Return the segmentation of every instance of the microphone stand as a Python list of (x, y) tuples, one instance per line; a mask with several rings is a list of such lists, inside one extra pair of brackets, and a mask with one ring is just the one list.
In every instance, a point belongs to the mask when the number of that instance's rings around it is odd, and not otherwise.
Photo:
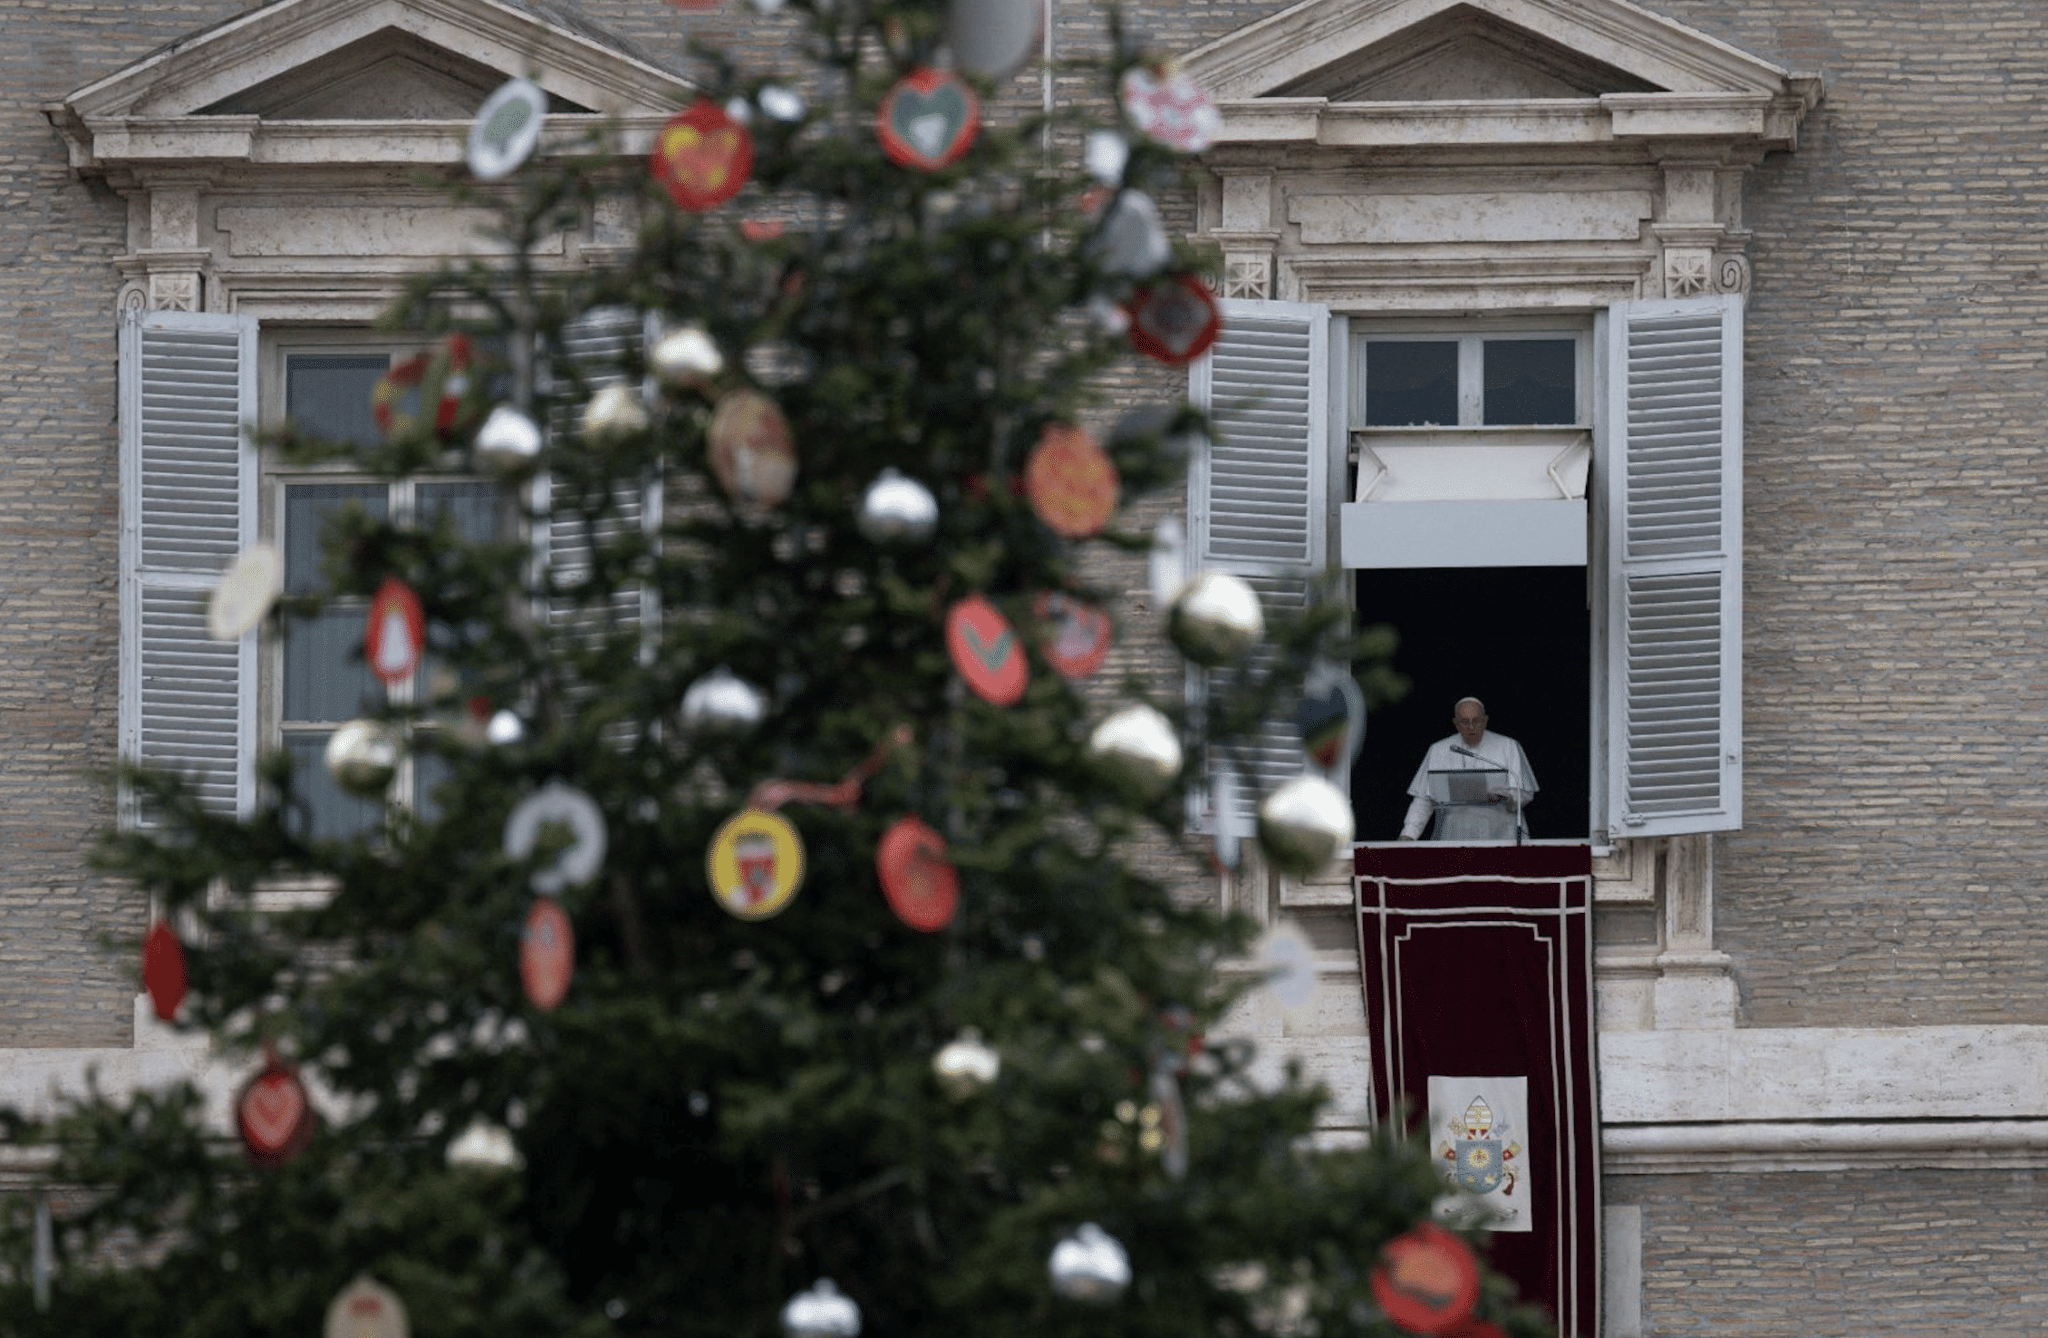
[[(1453, 742), (1449, 747), (1450, 752), (1487, 764), (1488, 769), (1505, 769), (1473, 750)], [(1527, 838), (1526, 820), (1521, 800), (1516, 798), (1514, 812), (1516, 819), (1516, 843), (1518, 847), (1523, 844)], [(1516, 793), (1516, 787), (1510, 786), (1510, 793)]]

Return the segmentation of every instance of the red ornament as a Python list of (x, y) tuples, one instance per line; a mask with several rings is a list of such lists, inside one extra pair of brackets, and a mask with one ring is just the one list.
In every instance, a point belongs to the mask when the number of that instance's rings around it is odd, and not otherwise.
[(167, 921), (158, 920), (145, 937), (143, 956), (143, 979), (157, 1016), (166, 1022), (173, 1019), (187, 992), (187, 975), (184, 951), (180, 940)]
[(1049, 528), (1069, 539), (1085, 538), (1100, 533), (1117, 507), (1120, 481), (1113, 462), (1085, 429), (1067, 424), (1049, 424), (1042, 431), (1040, 441), (1027, 460), (1024, 480), (1026, 493), (1036, 514)]
[(306, 1092), (295, 1071), (284, 1065), (272, 1051), (264, 1068), (246, 1083), (235, 1100), (238, 1128), (249, 1157), (260, 1166), (271, 1168), (283, 1165), (303, 1150), (313, 1135), (317, 1121)]
[(658, 134), (651, 156), (652, 172), (668, 191), (678, 208), (694, 212), (709, 210), (734, 196), (745, 184), (751, 173), (753, 150), (750, 133), (710, 99), (701, 98), (669, 121)]
[(1427, 1335), (1446, 1335), (1454, 1332), (1469, 1319), (1478, 1297), (1479, 1277), (1476, 1260), (1463, 1240), (1427, 1221), (1385, 1245), (1369, 1279), (1377, 1301), (1393, 1323), (1410, 1332)]
[(915, 70), (899, 81), (884, 98), (877, 112), (877, 136), (887, 156), (900, 166), (929, 171), (949, 166), (965, 155), (979, 133), (979, 101), (970, 87), (955, 74), (926, 67)]
[(1059, 674), (1071, 679), (1084, 678), (1096, 672), (1106, 660), (1113, 638), (1113, 624), (1107, 612), (1097, 606), (1065, 594), (1040, 593), (1034, 601), (1034, 613), (1047, 627), (1047, 636), (1040, 648), (1045, 659)]
[(1133, 345), (1143, 354), (1170, 365), (1185, 364), (1211, 348), (1222, 328), (1221, 311), (1212, 294), (1193, 274), (1181, 274), (1153, 287), (1138, 290), (1128, 306), (1131, 319), (1129, 334)]
[(996, 706), (1007, 707), (1021, 698), (1029, 682), (1029, 668), (1024, 649), (1011, 623), (984, 597), (976, 593), (954, 604), (947, 618), (947, 644), (954, 666), (973, 691)]
[(946, 859), (946, 842), (938, 833), (914, 815), (898, 819), (883, 836), (877, 846), (876, 863), (881, 886), (893, 912), (906, 925), (921, 932), (934, 933), (951, 923), (958, 905), (958, 873)]
[(366, 619), (364, 647), (366, 659), (377, 678), (389, 688), (395, 687), (409, 679), (417, 667), (425, 646), (425, 620), (419, 597), (399, 578), (387, 576), (373, 596)]
[(416, 354), (392, 366), (372, 390), (372, 417), (379, 431), (387, 437), (416, 429), (423, 396), (432, 395), (432, 425), (436, 436), (445, 441), (461, 434), (465, 426), (462, 404), (470, 389), (474, 351), (467, 335), (451, 334), (435, 352)]
[(522, 986), (530, 1002), (541, 1011), (553, 1011), (564, 999), (574, 972), (574, 937), (571, 922), (554, 897), (537, 896), (522, 928), (519, 963)]
[(751, 243), (760, 244), (778, 239), (785, 233), (785, 224), (779, 220), (747, 219), (740, 223), (739, 230), (743, 239)]

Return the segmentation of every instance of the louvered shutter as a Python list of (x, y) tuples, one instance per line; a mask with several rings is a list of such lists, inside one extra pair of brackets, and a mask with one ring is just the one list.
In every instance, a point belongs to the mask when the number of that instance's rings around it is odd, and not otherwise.
[[(536, 512), (551, 513), (537, 541), (557, 590), (567, 592), (552, 603), (548, 614), (555, 625), (596, 638), (619, 626), (640, 626), (644, 651), (651, 647), (657, 613), (654, 591), (640, 585), (615, 591), (607, 606), (589, 606), (572, 593), (591, 574), (594, 548), (609, 544), (638, 528), (652, 535), (658, 528), (661, 505), (659, 479), (614, 480), (608, 506), (594, 524), (585, 524), (563, 492), (546, 476), (537, 482)], [(562, 357), (571, 365), (558, 374), (563, 392), (577, 385), (590, 392), (626, 381), (626, 360), (645, 338), (643, 315), (631, 307), (609, 306), (589, 309), (562, 328)], [(574, 413), (567, 413), (556, 425), (558, 434), (574, 429)]]
[[(253, 318), (218, 314), (125, 311), (122, 315), (119, 346), (122, 529), (120, 745), (124, 760), (186, 776), (210, 811), (246, 816), (254, 806), (256, 638), (217, 642), (206, 631), (207, 598), (221, 571), (256, 537), (258, 455), (242, 429), (255, 418), (256, 323)], [(150, 817), (124, 796), (123, 822), (148, 826)]]
[[(1326, 567), (1330, 400), (1328, 308), (1315, 304), (1225, 300), (1223, 330), (1212, 350), (1192, 368), (1190, 397), (1212, 421), (1212, 449), (1191, 463), (1189, 486), (1189, 553), (1195, 566), (1240, 574), (1256, 589), (1268, 615), (1296, 615), (1305, 607), (1309, 581)], [(1249, 832), (1257, 801), (1276, 786), (1303, 773), (1305, 762), (1298, 731), (1288, 711), (1268, 721), (1248, 751), (1248, 766), (1239, 789), (1239, 830)], [(1191, 799), (1191, 819), (1198, 830), (1214, 830), (1205, 795)], [(1190, 694), (1197, 699), (1205, 692), (1207, 676), (1190, 672)]]
[(1730, 296), (1623, 304), (1607, 320), (1603, 486), (1606, 515), (1608, 662), (1607, 825), (1616, 838), (1732, 830), (1740, 826), (1740, 728), (1742, 317), (1740, 297)]

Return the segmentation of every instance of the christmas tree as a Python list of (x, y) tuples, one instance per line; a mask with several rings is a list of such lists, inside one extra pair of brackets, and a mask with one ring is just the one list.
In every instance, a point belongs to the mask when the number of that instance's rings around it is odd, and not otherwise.
[[(1492, 1281), (1481, 1292), (1462, 1243), (1426, 1224), (1444, 1185), (1424, 1148), (1390, 1134), (1358, 1148), (1319, 1145), (1317, 1089), (1254, 1079), (1250, 1048), (1208, 1034), (1245, 989), (1251, 927), (1183, 894), (1236, 845), (1235, 761), (1304, 674), (1334, 664), (1374, 689), (1387, 673), (1332, 603), (1283, 619), (1232, 577), (1190, 572), (1130, 504), (1168, 497), (1207, 440), (1194, 410), (1111, 404), (1104, 390), (1198, 355), (1217, 332), (1201, 256), (1169, 242), (1150, 195), (1175, 190), (1212, 114), (1184, 79), (1113, 34), (1096, 79), (1112, 125), (982, 108), (1015, 50), (996, 6), (818, 0), (803, 11), (809, 71), (774, 80), (717, 59), (646, 160), (607, 149), (531, 156), (545, 99), (515, 81), (479, 114), (466, 189), (500, 216), (503, 256), (424, 276), (393, 319), (426, 347), (378, 383), (376, 442), (333, 443), (287, 427), (265, 449), (417, 486), (407, 508), (336, 507), (318, 581), (280, 581), (274, 553), (245, 554), (211, 602), (218, 634), (284, 637), (341, 613), (362, 623), (347, 671), (382, 683), (318, 758), (266, 757), (258, 812), (219, 814), (174, 776), (129, 776), (136, 821), (106, 841), (101, 862), (148, 892), (158, 919), (143, 955), (156, 1004), (248, 1074), (225, 1129), (193, 1088), (94, 1097), (45, 1125), (10, 1118), (10, 1141), (51, 1149), (46, 1194), (6, 1204), (0, 1331), (25, 1334), (386, 1334), (402, 1307), (417, 1334), (1300, 1334), (1539, 1331)], [(1313, 777), (1260, 807), (1262, 856), (1282, 867), (1319, 867), (1350, 838)], [(550, 268), (541, 241), (625, 218), (624, 260), (605, 270)], [(1117, 592), (1150, 557), (1172, 618), (1132, 614)], [(1190, 709), (1181, 665), (1213, 669)], [(349, 821), (334, 787), (366, 800), (372, 820)]]

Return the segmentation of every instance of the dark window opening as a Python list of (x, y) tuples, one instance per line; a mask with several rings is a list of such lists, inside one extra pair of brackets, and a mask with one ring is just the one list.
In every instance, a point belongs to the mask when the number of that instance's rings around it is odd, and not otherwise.
[(1576, 385), (1577, 344), (1571, 339), (1485, 340), (1484, 345), (1483, 423), (1487, 426), (1571, 425), (1578, 421)]
[(1406, 790), (1430, 744), (1453, 733), (1451, 718), (1455, 701), (1469, 694), (1486, 703), (1490, 730), (1512, 737), (1522, 746), (1540, 789), (1527, 814), (1531, 839), (1587, 839), (1590, 804), (1590, 624), (1584, 567), (1526, 567), (1522, 568), (1361, 570), (1356, 574), (1359, 624), (1389, 623), (1401, 636), (1393, 665), (1413, 682), (1404, 700), (1373, 712), (1351, 783), (1358, 841), (1396, 840), (1409, 802)]
[(1452, 426), (1459, 424), (1459, 349), (1456, 341), (1408, 341), (1372, 340), (1366, 346), (1366, 426), (1389, 427), (1431, 425)]

